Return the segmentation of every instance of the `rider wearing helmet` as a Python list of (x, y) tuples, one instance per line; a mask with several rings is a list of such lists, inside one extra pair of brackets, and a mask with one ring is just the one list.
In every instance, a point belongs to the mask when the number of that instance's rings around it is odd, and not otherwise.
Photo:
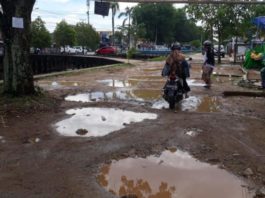
[(180, 52), (181, 48), (181, 47), (179, 43), (176, 43), (171, 46), (171, 52), (166, 59), (166, 65), (167, 63), (170, 67), (170, 73), (169, 77), (174, 78), (177, 76), (177, 77), (181, 78), (183, 73), (182, 68), (180, 63), (184, 60), (185, 60), (185, 56)]
[(181, 45), (178, 43), (176, 43), (171, 46), (171, 52), (167, 58), (166, 61), (166, 65), (167, 63), (170, 67), (170, 72), (169, 76), (171, 79), (175, 79), (177, 76), (180, 80), (181, 79), (183, 90), (185, 94), (185, 97), (188, 97), (187, 93), (190, 91), (190, 88), (187, 83), (186, 78), (186, 68), (184, 67), (188, 66), (188, 63), (186, 62), (184, 54), (181, 53)]
[(203, 86), (206, 88), (210, 88), (211, 84), (211, 75), (213, 71), (213, 69), (215, 65), (214, 53), (212, 48), (212, 44), (211, 41), (207, 40), (203, 42), (203, 44), (205, 52), (204, 55), (204, 62), (202, 68), (203, 72), (202, 75), (202, 79), (205, 83), (207, 85)]

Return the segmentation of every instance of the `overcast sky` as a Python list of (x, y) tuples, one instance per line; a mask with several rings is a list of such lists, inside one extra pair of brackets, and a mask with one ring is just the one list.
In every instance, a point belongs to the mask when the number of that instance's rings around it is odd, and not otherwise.
[[(35, 4), (34, 9), (32, 15), (32, 20), (36, 19), (39, 15), (44, 22), (45, 20), (45, 25), (51, 33), (55, 28), (57, 23), (64, 19), (70, 24), (75, 24), (81, 21), (86, 22), (88, 21), (87, 12), (87, 0), (37, 0)], [(99, 15), (94, 14), (94, 1), (90, 0), (90, 6), (89, 10), (90, 16), (90, 24), (98, 31), (110, 31), (112, 26), (111, 21), (111, 10), (108, 17), (103, 17)], [(119, 3), (120, 12), (124, 12), (126, 7), (131, 7), (137, 5), (136, 3)], [(122, 25), (123, 18), (118, 19), (119, 12), (118, 14), (117, 12), (115, 22), (115, 27)], [(175, 7), (183, 7), (183, 4), (176, 4)]]

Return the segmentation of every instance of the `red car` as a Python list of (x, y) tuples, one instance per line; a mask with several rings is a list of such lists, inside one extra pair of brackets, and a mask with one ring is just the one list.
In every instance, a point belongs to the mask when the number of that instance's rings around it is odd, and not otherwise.
[(116, 54), (117, 51), (116, 48), (109, 46), (105, 47), (103, 47), (95, 51), (95, 53), (101, 55), (112, 54)]

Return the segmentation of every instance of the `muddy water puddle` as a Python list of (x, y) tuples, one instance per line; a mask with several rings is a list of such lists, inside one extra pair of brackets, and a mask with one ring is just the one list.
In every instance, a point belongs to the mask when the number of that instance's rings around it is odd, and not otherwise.
[(146, 68), (142, 70), (145, 72), (157, 72), (161, 73), (162, 69), (163, 68), (160, 67), (156, 68)]
[(133, 86), (133, 82), (126, 80), (120, 80), (110, 79), (106, 79), (104, 80), (98, 80), (98, 82), (110, 87), (119, 88), (129, 87)]
[(80, 81), (36, 81), (36, 85), (37, 85), (48, 90), (65, 89), (73, 87), (84, 86), (88, 85), (87, 84), (86, 82)]
[(162, 97), (161, 94), (161, 90), (156, 90), (146, 89), (148, 90), (142, 89), (133, 89), (131, 90), (120, 90), (112, 92), (91, 92), (78, 94), (74, 95), (70, 95), (65, 98), (66, 101), (85, 102), (96, 102), (100, 101), (119, 100), (129, 100), (127, 101), (133, 100), (141, 102), (146, 101), (151, 101), (156, 100)]
[(176, 152), (164, 151), (159, 157), (155, 156), (150, 156), (146, 158), (129, 158), (118, 161), (114, 161), (109, 165), (104, 165), (101, 169), (98, 179), (99, 184), (108, 191), (120, 197), (131, 195), (131, 197), (144, 198), (192, 198), (190, 197), (199, 198), (253, 198), (253, 193), (248, 191), (246, 183), (228, 172), (215, 166), (200, 162), (187, 153), (177, 150)]
[(113, 99), (126, 99), (127, 97), (127, 96), (126, 92), (120, 91), (116, 91), (118, 92), (91, 92), (78, 94), (74, 95), (70, 95), (65, 98), (66, 101), (85, 102), (92, 102), (105, 101)]
[[(136, 90), (128, 90), (126, 91), (122, 90), (114, 92), (92, 92), (73, 95), (70, 95), (65, 98), (66, 101), (83, 102), (98, 102), (103, 101), (120, 100), (130, 102), (136, 102), (140, 104), (147, 102), (151, 102), (151, 108), (156, 109), (169, 109), (169, 104), (162, 98), (162, 94), (161, 90), (144, 90), (138, 89)], [(221, 104), (219, 97), (212, 97), (206, 96), (202, 97), (198, 96), (191, 96), (183, 100), (176, 106), (176, 111), (203, 112), (220, 112), (220, 108)]]
[(147, 75), (143, 76), (131, 76), (128, 78), (130, 81), (139, 82), (151, 82), (149, 81), (156, 82), (165, 82), (166, 80), (166, 79), (158, 75)]
[[(219, 112), (221, 103), (219, 98), (217, 97), (211, 97), (207, 96), (203, 97), (191, 96), (190, 97), (183, 100), (177, 105), (176, 110), (181, 111), (200, 112)], [(157, 109), (165, 109), (169, 108), (169, 107), (168, 103), (164, 100), (159, 100), (154, 103), (153, 102), (152, 108)]]
[(138, 122), (141, 122), (146, 119), (152, 120), (157, 119), (157, 115), (150, 113), (138, 113), (130, 111), (120, 110), (122, 109), (106, 108), (82, 108), (80, 109), (71, 109), (65, 112), (70, 117), (55, 124), (56, 129), (61, 135), (68, 136), (83, 136), (87, 137), (96, 136), (103, 136), (115, 131), (125, 128), (127, 125)]

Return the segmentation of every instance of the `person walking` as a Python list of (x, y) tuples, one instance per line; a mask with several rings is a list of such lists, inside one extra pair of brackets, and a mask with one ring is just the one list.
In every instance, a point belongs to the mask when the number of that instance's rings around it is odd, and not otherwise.
[(215, 65), (214, 52), (213, 50), (211, 41), (207, 40), (203, 42), (204, 48), (204, 52), (205, 50), (204, 57), (204, 62), (202, 68), (203, 73), (202, 74), (202, 79), (205, 83), (205, 88), (210, 88), (211, 86), (211, 76)]

